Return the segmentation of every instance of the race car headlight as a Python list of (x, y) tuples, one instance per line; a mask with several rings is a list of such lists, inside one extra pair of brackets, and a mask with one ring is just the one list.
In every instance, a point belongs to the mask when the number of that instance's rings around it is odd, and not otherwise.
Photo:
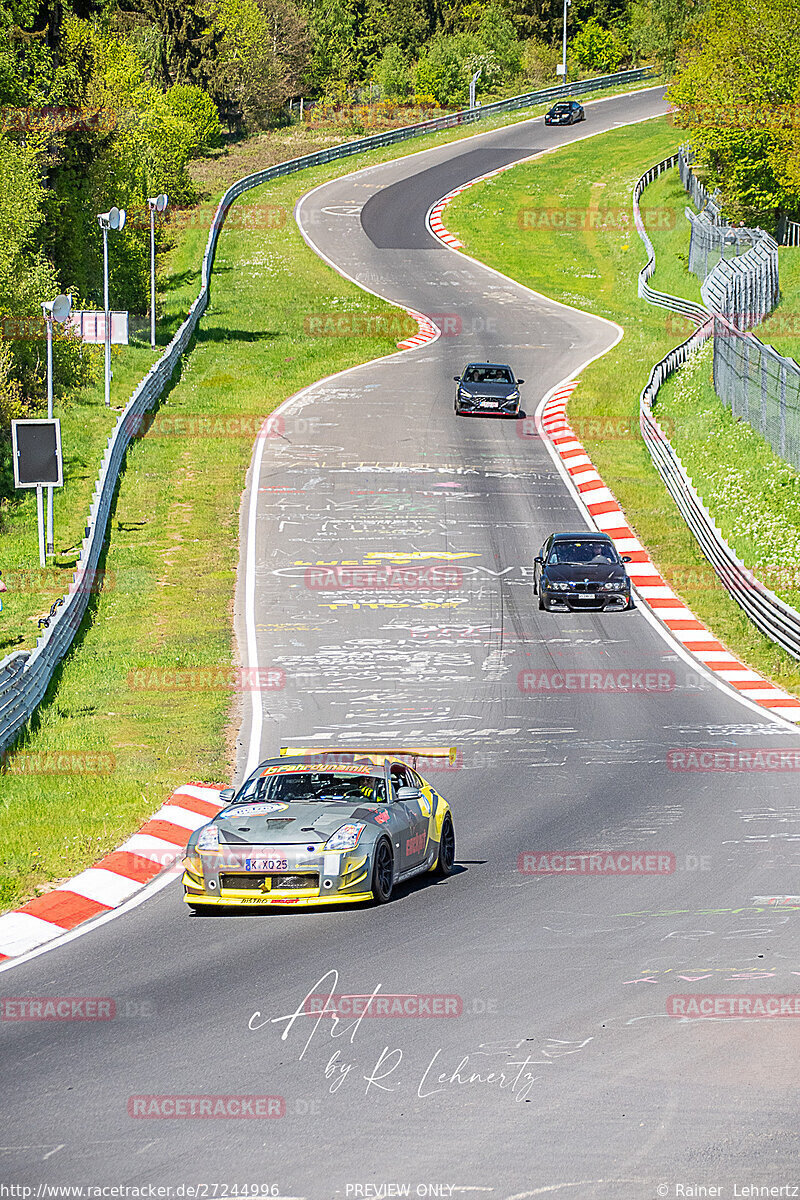
[(356, 847), (366, 826), (362, 824), (345, 824), (338, 829), (325, 844), (324, 850), (328, 851), (351, 850)]
[(514, 400), (519, 399), (520, 395), (519, 390), (514, 390), (505, 398), (508, 400)]
[(203, 828), (199, 835), (196, 845), (196, 849), (200, 851), (219, 851), (219, 832), (217, 827), (212, 824)]
[(463, 387), (459, 387), (459, 393), (461, 397), (469, 399), (473, 399), (473, 394)]
[(602, 585), (603, 590), (623, 591), (627, 590), (628, 584), (624, 582), (607, 582)]
[(568, 582), (553, 581), (545, 580), (545, 585), (552, 590), (560, 590), (564, 591), (569, 589), (570, 585)]

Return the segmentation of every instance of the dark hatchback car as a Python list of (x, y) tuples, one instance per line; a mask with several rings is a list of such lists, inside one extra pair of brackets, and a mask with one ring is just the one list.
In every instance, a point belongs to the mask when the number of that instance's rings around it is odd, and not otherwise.
[(585, 120), (585, 113), (582, 105), (574, 101), (561, 101), (554, 104), (545, 116), (544, 121), (545, 125), (570, 125)]
[(453, 376), (456, 383), (454, 410), (457, 415), (469, 414), (511, 416), (516, 417), (520, 415), (520, 396), (519, 387), (525, 380), (515, 378), (514, 373), (508, 365), (485, 362), (468, 364), (461, 376)]
[(534, 589), (539, 598), (539, 609), (547, 611), (618, 611), (632, 609), (631, 585), (623, 564), (631, 560), (626, 556), (620, 557), (610, 537), (601, 533), (587, 532), (583, 533), (558, 533), (550, 536), (535, 559)]

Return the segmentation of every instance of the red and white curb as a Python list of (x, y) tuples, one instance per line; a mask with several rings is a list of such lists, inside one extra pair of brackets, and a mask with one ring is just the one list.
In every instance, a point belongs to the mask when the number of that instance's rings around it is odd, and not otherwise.
[(0, 916), (0, 962), (29, 952), (88, 920), (113, 910), (128, 900), (166, 868), (174, 868), (182, 857), (190, 834), (220, 812), (219, 788), (208, 784), (187, 784), (174, 791), (163, 806), (129, 839), (94, 865), (52, 891), (31, 900), (19, 909)]
[(427, 224), (433, 234), (453, 249), (460, 250), (464, 248), (463, 243), (446, 229), (442, 219), (444, 210), (453, 199), (476, 184), (477, 184), (488, 180), (519, 164), (515, 162), (503, 166), (469, 181), (450, 192), (435, 203), (427, 214)]
[(411, 349), (437, 340), (441, 331), (429, 317), (410, 310), (405, 310), (417, 321), (419, 328), (418, 333), (396, 344), (400, 350)]
[(631, 529), (618, 503), (595, 469), (585, 448), (576, 436), (565, 415), (568, 398), (578, 385), (578, 380), (572, 380), (559, 387), (545, 405), (541, 415), (541, 431), (552, 443), (596, 526), (611, 537), (618, 551), (631, 559), (626, 570), (639, 595), (674, 638), (715, 674), (748, 700), (789, 720), (800, 722), (800, 700), (788, 694), (738, 660), (706, 627), (668, 585)]

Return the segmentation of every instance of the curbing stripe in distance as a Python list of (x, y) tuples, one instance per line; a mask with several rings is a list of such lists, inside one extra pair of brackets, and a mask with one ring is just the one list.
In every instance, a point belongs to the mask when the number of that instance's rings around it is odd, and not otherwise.
[(220, 811), (219, 793), (222, 785), (187, 784), (173, 792), (159, 811), (115, 851), (106, 855), (94, 865), (53, 890), (0, 917), (0, 962), (25, 954), (94, 917), (119, 907), (162, 872), (175, 867), (192, 832)]
[[(646, 549), (637, 539), (617, 501), (600, 476), (567, 419), (566, 410), (568, 399), (580, 382), (576, 377), (557, 387), (547, 401), (541, 415), (541, 429), (559, 456), (595, 525), (612, 538), (619, 553), (631, 558), (626, 570), (638, 594), (659, 622), (681, 646), (737, 693), (751, 702), (788, 721), (800, 723), (800, 699), (787, 693), (737, 659), (703, 624), (671, 588), (652, 562)], [(463, 245), (443, 225), (443, 211), (451, 199), (469, 188), (519, 164), (512, 163), (468, 182), (441, 199), (430, 210), (428, 220), (432, 232), (454, 249), (463, 249)]]
[[(628, 555), (632, 560), (625, 568), (639, 595), (658, 619), (683, 646), (736, 691), (762, 707), (791, 720), (800, 722), (800, 700), (790, 695), (737, 660), (678, 597), (660, 574), (645, 549), (635, 536), (617, 502), (606, 488), (567, 420), (566, 407), (569, 396), (578, 385), (578, 380), (573, 380), (555, 392), (544, 407), (541, 420), (542, 429), (557, 451), (574, 483), (577, 476), (583, 481), (577, 485), (588, 511), (598, 527), (611, 536), (619, 553)], [(601, 488), (611, 499), (597, 500), (598, 492)], [(574, 454), (581, 454), (581, 466), (575, 466)]]

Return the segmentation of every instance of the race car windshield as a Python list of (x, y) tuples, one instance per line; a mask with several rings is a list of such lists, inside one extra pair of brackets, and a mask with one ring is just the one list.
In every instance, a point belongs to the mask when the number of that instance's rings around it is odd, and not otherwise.
[(471, 367), (465, 374), (465, 382), (470, 383), (509, 383), (513, 382), (511, 373), (508, 369), (501, 367)]
[(262, 801), (286, 803), (297, 802), (352, 803), (365, 802), (384, 802), (386, 798), (384, 779), (376, 776), (328, 771), (319, 772), (281, 773), (261, 776), (249, 782), (243, 791), (236, 799), (236, 803)]
[(609, 565), (617, 562), (616, 553), (611, 545), (604, 542), (577, 541), (573, 542), (557, 542), (553, 544), (548, 561), (548, 565), (557, 564), (582, 565), (586, 564), (603, 565)]
[(554, 106), (553, 110), (552, 110), (554, 114), (562, 114), (570, 112), (570, 107), (567, 103)]

